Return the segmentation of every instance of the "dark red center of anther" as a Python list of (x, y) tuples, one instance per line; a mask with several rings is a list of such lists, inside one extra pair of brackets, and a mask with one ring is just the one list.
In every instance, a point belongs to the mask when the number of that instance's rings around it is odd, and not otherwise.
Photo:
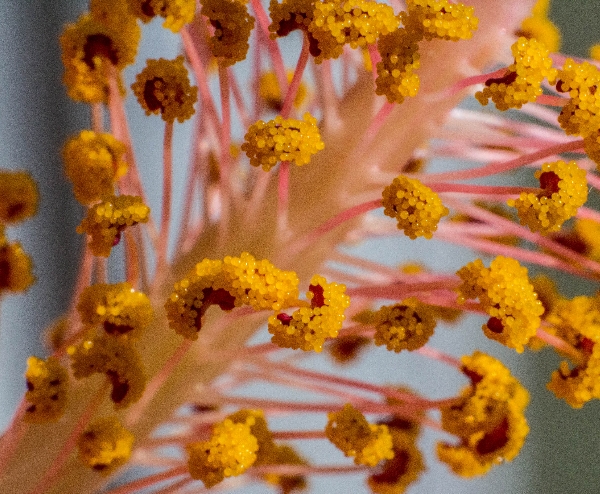
[(504, 83), (504, 84), (508, 85), (516, 81), (517, 75), (517, 73), (512, 71), (508, 71), (503, 77), (497, 78), (492, 78), (488, 79), (485, 83), (485, 86), (490, 86), (495, 83), (496, 84), (500, 84)]
[(162, 78), (154, 78), (147, 81), (144, 86), (143, 98), (150, 111), (152, 112), (163, 109), (163, 104), (157, 97), (155, 92), (157, 88), (157, 84), (160, 86), (164, 86), (165, 82)]
[(581, 341), (578, 346), (583, 352), (589, 355), (591, 355), (593, 351), (594, 343), (591, 339), (584, 337)]
[(117, 53), (113, 46), (112, 41), (109, 37), (103, 34), (92, 34), (87, 37), (86, 42), (83, 49), (84, 53), (83, 61), (92, 69), (95, 69), (94, 60), (94, 56), (100, 56), (109, 60), (113, 65), (117, 65), (118, 61)]
[(201, 308), (196, 309), (197, 313), (195, 320), (195, 325), (198, 331), (200, 331), (202, 324), (202, 318), (207, 310), (212, 305), (218, 305), (221, 310), (231, 310), (235, 308), (235, 298), (226, 290), (222, 288), (216, 289), (210, 288), (204, 288)]
[(402, 418), (398, 416), (393, 416), (389, 419), (384, 421), (378, 422), (379, 425), (386, 425), (390, 428), (403, 430), (405, 431), (409, 431), (415, 428), (415, 423), (409, 420)]
[(462, 367), (461, 371), (469, 378), (474, 386), (478, 384), (483, 378), (481, 375), (465, 367)]
[(394, 455), (393, 459), (386, 461), (383, 465), (380, 472), (371, 476), (374, 482), (382, 484), (395, 484), (406, 472), (408, 468), (408, 464), (410, 457), (408, 453), (404, 450), (399, 450), (394, 447)]
[(562, 80), (558, 80), (555, 87), (557, 91), (563, 93), (567, 91), (564, 89), (563, 88), (563, 82)]
[(7, 210), (8, 217), (11, 218), (17, 216), (23, 212), (25, 208), (25, 203), (16, 203), (10, 205)]
[(31, 381), (27, 380), (26, 381), (26, 386), (28, 391), (33, 391), (34, 389), (34, 385)]
[(561, 180), (557, 174), (553, 172), (543, 172), (539, 178), (541, 188), (549, 195), (550, 195), (559, 191), (559, 184)]
[[(589, 253), (589, 247), (576, 233), (572, 232), (557, 232), (552, 235), (551, 238), (558, 243), (577, 253), (585, 255)], [(541, 298), (539, 293), (537, 298)], [(544, 304), (543, 299), (542, 302)]]
[(357, 356), (362, 347), (370, 341), (366, 338), (361, 336), (353, 335), (349, 336), (337, 338), (332, 342), (332, 351), (343, 359), (348, 360), (352, 359)]
[(121, 379), (119, 375), (114, 371), (109, 371), (106, 373), (112, 385), (111, 398), (112, 401), (117, 404), (122, 402), (129, 392), (130, 386), (128, 382)]
[(290, 315), (283, 313), (281, 313), (276, 316), (276, 317), (283, 325), (288, 326), (289, 326), (292, 320), (292, 318)]
[[(0, 259), (0, 289), (4, 289), (9, 288), (10, 284), (10, 275), (11, 269), (9, 261), (6, 259)], [(5, 257), (7, 253), (7, 249), (0, 249), (0, 257)]]
[(479, 454), (482, 455), (488, 454), (497, 451), (506, 445), (508, 441), (508, 431), (509, 427), (508, 420), (505, 418), (496, 428), (484, 435), (484, 436), (477, 444), (476, 449)]
[(125, 334), (133, 330), (133, 327), (128, 325), (120, 325), (106, 321), (103, 326), (105, 331), (109, 334), (114, 335), (120, 335)]
[(499, 334), (503, 332), (504, 328), (504, 327), (500, 319), (495, 317), (492, 317), (488, 320), (487, 325), (488, 329), (493, 332)]
[(142, 2), (140, 7), (145, 16), (153, 17), (156, 15), (154, 10), (152, 7), (151, 2), (150, 0), (146, 0)]
[(323, 296), (324, 291), (323, 287), (319, 285), (310, 285), (309, 290), (313, 295), (311, 302), (311, 308), (323, 307), (325, 304), (324, 294)]
[(121, 232), (117, 232), (117, 233), (114, 238), (113, 241), (112, 245), (113, 247), (119, 244), (121, 239)]

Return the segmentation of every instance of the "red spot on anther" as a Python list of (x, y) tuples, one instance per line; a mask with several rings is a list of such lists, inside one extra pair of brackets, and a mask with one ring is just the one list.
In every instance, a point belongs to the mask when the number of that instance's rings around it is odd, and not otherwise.
[(121, 232), (118, 232), (115, 236), (112, 245), (113, 247), (119, 244), (121, 239)]
[(579, 345), (579, 347), (584, 353), (589, 354), (587, 355), (592, 354), (594, 345), (594, 343), (591, 339), (584, 337), (581, 341)]
[(493, 332), (499, 334), (503, 332), (504, 328), (504, 327), (500, 319), (495, 317), (492, 317), (488, 320), (487, 325), (488, 329)]
[(504, 84), (508, 85), (516, 81), (517, 75), (517, 73), (512, 71), (508, 71), (503, 77), (497, 78), (491, 78), (485, 81), (485, 86), (490, 86), (495, 83), (496, 84), (500, 84), (504, 83)]
[(550, 195), (559, 191), (559, 184), (561, 180), (557, 174), (553, 172), (543, 172), (539, 178), (541, 188), (549, 195)]
[(371, 476), (371, 479), (378, 484), (396, 484), (399, 480), (407, 471), (410, 457), (407, 451), (403, 450), (394, 449), (394, 455), (393, 459), (386, 461), (383, 465), (379, 472)]
[(123, 380), (115, 371), (109, 371), (106, 373), (112, 385), (111, 399), (114, 403), (118, 404), (122, 402), (128, 394), (130, 387), (128, 382)]
[(142, 12), (147, 16), (149, 17), (153, 17), (156, 15), (154, 10), (151, 5), (151, 1), (150, 0), (147, 0), (143, 1), (140, 7)]
[(484, 436), (477, 444), (476, 449), (479, 454), (482, 455), (493, 453), (497, 451), (506, 445), (508, 441), (508, 431), (509, 427), (508, 420), (505, 418), (497, 427), (490, 432), (484, 435)]
[(116, 335), (120, 335), (125, 334), (133, 330), (133, 327), (128, 325), (120, 325), (116, 324), (106, 321), (104, 324), (104, 330), (109, 334)]
[(471, 381), (473, 386), (477, 385), (483, 378), (484, 377), (473, 371), (465, 367), (464, 366), (461, 370)]
[(319, 285), (310, 285), (309, 290), (313, 295), (311, 302), (311, 308), (323, 307), (325, 304), (324, 294), (323, 296), (324, 291), (323, 287)]
[(292, 318), (290, 315), (283, 313), (281, 313), (276, 316), (276, 317), (283, 325), (288, 326), (289, 326), (292, 320)]
[[(11, 271), (11, 267), (9, 261), (5, 259), (0, 259), (0, 290), (10, 288)], [(0, 249), (0, 257), (8, 256), (8, 249), (4, 248), (5, 249)]]
[(103, 34), (93, 34), (87, 37), (86, 42), (83, 49), (84, 53), (83, 61), (88, 65), (90, 69), (95, 69), (94, 57), (99, 56), (108, 59), (113, 65), (117, 65), (118, 61), (117, 53), (113, 46), (112, 41), (109, 37)]
[(155, 90), (158, 89), (157, 86), (164, 87), (165, 83), (163, 79), (158, 77), (149, 80), (145, 83), (144, 87), (143, 96), (145, 102), (151, 112), (154, 112), (158, 110), (163, 110), (163, 103), (156, 97)]

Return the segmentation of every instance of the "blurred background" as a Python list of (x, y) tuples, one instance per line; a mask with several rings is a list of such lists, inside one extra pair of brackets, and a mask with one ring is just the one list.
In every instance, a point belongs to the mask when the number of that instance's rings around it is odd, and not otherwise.
[[(63, 313), (68, 304), (81, 248), (81, 238), (73, 232), (83, 214), (63, 176), (60, 149), (67, 136), (89, 125), (89, 107), (68, 101), (61, 83), (62, 72), (58, 38), (64, 24), (77, 18), (87, 7), (87, 1), (0, 0), (0, 169), (29, 169), (40, 186), (41, 205), (38, 215), (8, 232), (10, 238), (21, 242), (34, 261), (37, 282), (26, 295), (4, 297), (0, 307), (0, 431), (4, 428), (24, 390), (23, 374), (27, 356), (46, 354), (39, 335), (45, 327)], [(475, 330), (481, 322), (467, 320), (462, 325), (474, 331), (452, 329), (438, 332), (432, 345), (458, 355), (471, 352), (479, 343), (505, 362), (533, 394), (527, 415), (532, 429), (529, 438), (519, 457), (513, 463), (498, 468), (482, 479), (463, 481), (452, 476), (429, 455), (427, 462), (430, 471), (408, 492), (421, 493), (595, 493), (600, 491), (600, 402), (590, 402), (581, 410), (573, 410), (544, 388), (558, 361), (552, 352), (530, 353), (520, 356), (488, 342)], [(600, 12), (598, 0), (552, 0), (550, 17), (560, 26), (563, 35), (562, 52), (585, 57), (590, 45), (600, 42)], [(408, 383), (432, 397), (448, 396), (447, 389), (456, 389), (458, 380), (452, 380), (441, 366), (418, 357), (403, 354), (400, 360), (396, 355), (382, 358), (378, 373), (385, 372), (384, 380)], [(128, 102), (138, 157), (143, 163), (152, 163), (154, 156), (160, 156), (162, 127), (157, 118), (152, 129), (144, 119), (144, 134), (140, 133), (142, 114), (130, 97)], [(155, 23), (145, 30), (138, 67), (149, 57), (174, 57), (178, 50), (176, 38), (159, 30)], [(433, 243), (428, 256), (422, 259), (432, 268), (451, 272), (473, 258), (470, 252)], [(395, 239), (393, 244), (379, 241), (361, 248), (364, 254), (395, 265), (404, 260), (397, 253), (406, 249)], [(345, 493), (350, 491), (336, 480), (324, 478), (313, 483), (311, 492)], [(177, 128), (176, 147), (188, 150), (189, 129)], [(349, 373), (367, 378), (373, 368), (360, 361)], [(426, 434), (422, 441), (423, 451), (433, 451), (436, 435)], [(597, 287), (570, 285), (564, 295), (572, 296)], [(314, 360), (314, 366), (331, 369), (330, 360)], [(128, 81), (138, 71), (137, 67), (128, 70)], [(262, 486), (254, 492), (266, 492), (269, 488)], [(364, 490), (360, 480), (355, 485)], [(419, 365), (419, 376), (413, 371)]]

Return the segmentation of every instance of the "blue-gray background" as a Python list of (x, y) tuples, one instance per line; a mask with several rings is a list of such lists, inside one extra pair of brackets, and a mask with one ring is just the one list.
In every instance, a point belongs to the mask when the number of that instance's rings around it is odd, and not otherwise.
[[(38, 182), (42, 199), (40, 213), (32, 220), (9, 231), (10, 238), (19, 240), (33, 257), (38, 283), (24, 296), (10, 296), (3, 299), (0, 309), (0, 429), (5, 426), (23, 390), (22, 374), (27, 356), (44, 352), (39, 336), (41, 329), (63, 312), (71, 294), (81, 240), (72, 233), (82, 214), (62, 173), (60, 149), (67, 136), (87, 126), (89, 121), (88, 108), (67, 100), (61, 82), (62, 69), (57, 39), (64, 23), (75, 19), (87, 6), (84, 1), (0, 0), (0, 168), (30, 170)], [(496, 346), (493, 353), (504, 359), (533, 393), (528, 413), (532, 433), (519, 458), (482, 479), (464, 482), (448, 475), (446, 469), (428, 458), (429, 472), (410, 492), (421, 493), (600, 493), (600, 405), (594, 401), (576, 412), (543, 389), (557, 361), (551, 353), (517, 356)], [(589, 46), (600, 41), (598, 0), (553, 0), (551, 15), (560, 25), (564, 36), (562, 52), (585, 55)], [(385, 373), (384, 380), (408, 382), (432, 396), (447, 396), (446, 389), (456, 389), (458, 380), (440, 366), (417, 357), (390, 358), (381, 352), (382, 365), (376, 371)], [(450, 330), (438, 332), (433, 346), (448, 349), (453, 353), (470, 352), (480, 336), (472, 331)], [(425, 261), (433, 268), (451, 271), (470, 259), (469, 254), (432, 243), (427, 245), (430, 257)], [(146, 38), (139, 60), (159, 56), (174, 56), (178, 49), (173, 36), (151, 28), (153, 39)], [(159, 163), (162, 125), (158, 124), (136, 143), (139, 160), (150, 167)], [(377, 242), (364, 247), (363, 254), (391, 263), (402, 261), (400, 254), (410, 244), (396, 241), (388, 243)], [(360, 480), (352, 484), (333, 479), (322, 479), (312, 484), (311, 492), (343, 493), (364, 491)], [(176, 146), (187, 149), (189, 129), (176, 129)], [(133, 129), (140, 128), (141, 114), (130, 101)], [(372, 368), (360, 362), (351, 372), (367, 378)], [(426, 449), (432, 450), (435, 437), (427, 433), (421, 445)], [(571, 285), (569, 296), (578, 293), (579, 288)], [(267, 492), (268, 488), (261, 486), (256, 492)], [(149, 194), (156, 198), (158, 190)]]

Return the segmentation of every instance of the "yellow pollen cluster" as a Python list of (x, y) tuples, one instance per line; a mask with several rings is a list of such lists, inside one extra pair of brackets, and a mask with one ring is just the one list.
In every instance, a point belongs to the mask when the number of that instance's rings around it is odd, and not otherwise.
[(558, 71), (556, 86), (557, 91), (569, 94), (570, 98), (563, 107), (558, 118), (559, 123), (568, 135), (578, 135), (584, 138), (591, 136), (597, 140), (600, 127), (600, 94), (597, 90), (600, 83), (600, 72), (597, 67), (587, 62), (578, 63), (569, 58), (564, 63), (563, 68)]
[(251, 428), (254, 424), (255, 418), (250, 416), (242, 423), (237, 423), (228, 418), (214, 426), (212, 438), (208, 441), (193, 443), (187, 446), (188, 456), (188, 467), (192, 478), (202, 481), (207, 488), (213, 487), (227, 477), (238, 476), (245, 472), (256, 460), (256, 453), (258, 449), (258, 443), (256, 438), (251, 432)]
[(226, 256), (223, 261), (206, 259), (196, 265), (188, 275), (174, 285), (174, 290), (165, 304), (166, 311), (170, 327), (183, 336), (193, 340), (197, 339), (201, 327), (203, 315), (211, 305), (218, 305), (223, 311), (249, 304), (254, 310), (280, 310), (296, 303), (298, 296), (298, 287), (299, 281), (295, 272), (280, 270), (267, 260), (256, 260), (250, 253), (244, 252), (238, 257)]
[(131, 12), (145, 23), (157, 16), (164, 17), (163, 27), (170, 30), (175, 33), (179, 32), (184, 25), (190, 23), (194, 17), (196, 6), (196, 0), (128, 0), (128, 4)]
[(550, 381), (547, 386), (557, 397), (563, 399), (574, 408), (581, 408), (584, 404), (592, 399), (600, 399), (600, 343), (600, 300), (596, 297), (579, 296), (571, 300), (559, 300), (547, 319), (557, 336), (565, 340), (579, 351), (582, 361), (571, 369), (567, 361), (562, 361), (558, 370), (554, 371)]
[(504, 111), (510, 108), (519, 108), (527, 102), (534, 102), (543, 92), (541, 84), (545, 78), (552, 84), (557, 76), (557, 70), (552, 67), (552, 60), (549, 56), (549, 49), (536, 39), (528, 39), (521, 36), (511, 47), (514, 58), (514, 63), (508, 67), (505, 75), (499, 78), (487, 79), (483, 91), (476, 92), (475, 96), (482, 105), (487, 105), (490, 98), (495, 104), (497, 109)]
[(92, 1), (91, 13), (83, 14), (75, 24), (68, 24), (60, 37), (60, 43), (62, 51), (62, 59), (65, 70), (63, 78), (69, 96), (76, 101), (91, 103), (108, 102), (108, 80), (111, 66), (119, 71), (134, 62), (141, 33), (135, 17), (129, 13), (126, 3), (121, 0)]
[(348, 403), (344, 405), (342, 410), (328, 414), (328, 422), (325, 429), (325, 434), (330, 441), (348, 457), (354, 457), (354, 463), (360, 465), (375, 466), (382, 460), (389, 460), (393, 458), (392, 443), (392, 437), (386, 425), (369, 424), (361, 412)]
[(448, 209), (444, 206), (438, 195), (419, 181), (402, 176), (398, 176), (383, 192), (384, 214), (398, 220), (398, 229), (403, 230), (405, 234), (413, 240), (422, 235), (429, 240), (437, 229), (438, 222), (441, 218), (449, 213)]
[(397, 353), (403, 350), (415, 350), (425, 345), (434, 332), (436, 322), (428, 306), (421, 303), (415, 298), (410, 298), (392, 306), (382, 306), (375, 315), (376, 319), (375, 343), (379, 346), (386, 345), (387, 349)]
[[(270, 35), (272, 39), (279, 37), (284, 37), (294, 30), (301, 29), (311, 38), (308, 28), (314, 17), (315, 5), (315, 0), (283, 0), (281, 4), (276, 0), (270, 0), (269, 10), (272, 23), (269, 26)], [(315, 56), (319, 55), (316, 40), (312, 39), (311, 44), (311, 53)]]
[(71, 358), (71, 364), (74, 377), (78, 379), (85, 378), (97, 373), (105, 374), (112, 386), (111, 398), (116, 408), (125, 408), (139, 400), (145, 388), (146, 380), (140, 356), (128, 340), (120, 339), (104, 335), (90, 339), (86, 339), (77, 345), (69, 347), (67, 351)]
[(74, 194), (77, 200), (85, 205), (95, 202), (110, 194), (114, 193), (115, 182), (127, 172), (127, 163), (122, 159), (126, 149), (124, 144), (116, 139), (109, 133), (96, 133), (90, 130), (83, 130), (76, 136), (71, 137), (66, 143), (63, 149), (63, 156), (65, 173), (73, 184)]
[(25, 292), (35, 281), (33, 274), (33, 267), (31, 259), (25, 252), (20, 243), (16, 242), (10, 243), (4, 233), (4, 226), (0, 223), (0, 297), (5, 291), (14, 292)]
[(538, 0), (532, 10), (531, 16), (523, 20), (520, 28), (516, 34), (529, 39), (534, 38), (543, 43), (552, 52), (558, 51), (560, 47), (561, 35), (557, 26), (548, 18), (549, 4), (549, 0)]
[(119, 467), (127, 463), (131, 455), (134, 438), (133, 434), (123, 427), (118, 419), (114, 417), (107, 417), (94, 420), (85, 430), (79, 438), (77, 443), (78, 449), (78, 456), (81, 462), (104, 475), (107, 475)]
[[(279, 113), (282, 109), (283, 105), (283, 98), (275, 72), (264, 72), (259, 79), (259, 86), (258, 90), (260, 98), (268, 108)], [(299, 108), (307, 97), (307, 89), (305, 84), (301, 81), (293, 103), (294, 108)], [(288, 82), (291, 82), (293, 75), (293, 71), (287, 71), (287, 78)]]
[(269, 458), (273, 453), (276, 447), (270, 430), (262, 410), (243, 409), (226, 417), (234, 423), (245, 424), (252, 417), (252, 423), (250, 427), (250, 432), (257, 439), (258, 448), (256, 455), (255, 465), (264, 464), (268, 463)]
[(584, 243), (586, 251), (586, 255), (590, 258), (600, 262), (600, 223), (597, 222), (591, 219), (581, 218), (576, 218), (574, 226), (574, 231), (578, 238)]
[(421, 36), (407, 29), (399, 29), (391, 33), (380, 37), (378, 43), (378, 50), (382, 60), (377, 63), (376, 94), (385, 96), (390, 103), (402, 103), (406, 97), (413, 97), (417, 94), (420, 84), (419, 76), (414, 71), (420, 67), (420, 56), (418, 50), (418, 42)]
[(336, 1), (316, 2), (314, 6), (313, 17), (308, 29), (318, 45), (319, 55), (315, 57), (315, 62), (320, 63), (325, 59), (337, 58), (342, 54), (344, 45), (348, 44), (353, 48), (363, 47), (374, 44), (379, 36), (387, 34), (397, 29), (399, 24), (399, 20), (390, 6), (370, 0), (334, 0)]
[(245, 59), (249, 48), (248, 41), (256, 20), (249, 13), (244, 1), (236, 0), (201, 0), (201, 14), (205, 16), (214, 29), (214, 33), (209, 40), (209, 45), (213, 55), (225, 66), (229, 66)]
[(516, 260), (498, 255), (491, 263), (489, 268), (485, 267), (480, 259), (474, 261), (461, 268), (457, 273), (462, 282), (458, 289), (459, 293), (458, 302), (462, 304), (465, 300), (479, 298), (482, 309), (486, 311), (490, 318), (482, 328), (486, 336), (516, 350), (520, 354), (531, 337), (535, 335), (541, 323), (540, 317), (544, 310), (528, 278), (527, 269), (519, 264)]
[(39, 200), (38, 192), (36, 183), (28, 172), (20, 171), (15, 172), (4, 170), (0, 170), (0, 223), (8, 224), (17, 223), (26, 219), (36, 214)]
[(530, 193), (522, 193), (518, 199), (507, 201), (508, 205), (516, 208), (518, 212), (520, 223), (529, 227), (531, 231), (546, 233), (558, 231), (564, 222), (574, 216), (579, 208), (587, 201), (588, 189), (585, 170), (578, 167), (575, 161), (566, 162), (562, 161), (543, 164), (541, 170), (535, 171), (535, 177), (540, 180), (541, 190), (538, 194)]
[(137, 291), (127, 282), (116, 284), (94, 284), (84, 289), (80, 296), (77, 308), (80, 314), (82, 322), (85, 326), (101, 325), (106, 333), (117, 336), (126, 335), (131, 338), (136, 336), (151, 323), (153, 315), (153, 310), (149, 299), (144, 293)]
[(301, 307), (290, 316), (284, 313), (272, 315), (269, 319), (268, 331), (273, 335), (271, 341), (279, 347), (321, 352), (326, 338), (336, 338), (345, 320), (344, 312), (350, 303), (350, 299), (345, 293), (345, 285), (333, 282), (328, 283), (325, 278), (319, 275), (314, 275), (311, 280), (309, 290), (306, 295), (310, 302), (310, 307)]
[(190, 118), (195, 112), (194, 105), (197, 100), (197, 86), (191, 86), (187, 70), (184, 65), (184, 56), (179, 56), (173, 60), (159, 59), (148, 59), (145, 67), (137, 76), (131, 87), (137, 98), (139, 103), (147, 115), (160, 113), (164, 122), (173, 123), (176, 119), (181, 123)]
[(310, 163), (311, 156), (324, 148), (324, 144), (321, 138), (316, 119), (306, 112), (302, 120), (288, 119), (278, 116), (274, 119), (267, 122), (261, 120), (251, 125), (244, 137), (245, 141), (241, 147), (250, 160), (250, 164), (257, 167), (261, 166), (263, 170), (268, 171), (281, 161), (288, 161), (300, 166)]
[(137, 196), (120, 195), (122, 196), (109, 196), (100, 203), (93, 206), (88, 210), (87, 215), (77, 228), (77, 233), (90, 235), (89, 246), (93, 254), (97, 256), (108, 257), (112, 249), (120, 240), (121, 233), (125, 228), (148, 221), (151, 209), (143, 203), (141, 198)]
[(447, 0), (407, 0), (407, 12), (401, 14), (404, 25), (409, 28), (421, 31), (423, 38), (427, 40), (440, 39), (455, 41), (463, 39), (470, 39), (478, 26), (478, 20), (474, 13), (474, 8), (466, 6), (460, 3), (451, 3)]
[(529, 393), (510, 373), (501, 362), (481, 352), (476, 352), (470, 357), (462, 357), (463, 371), (471, 380), (471, 384), (462, 391), (459, 404), (450, 405), (442, 408), (442, 426), (445, 431), (458, 436), (461, 442), (456, 445), (438, 442), (437, 451), (439, 459), (448, 464), (455, 473), (464, 477), (471, 477), (484, 474), (496, 464), (514, 459), (519, 452), (529, 431), (524, 415), (524, 411), (529, 401)]
[(25, 373), (27, 388), (25, 399), (28, 403), (24, 418), (26, 422), (36, 423), (53, 422), (58, 420), (64, 412), (67, 402), (68, 376), (67, 372), (55, 357), (49, 357), (46, 361), (31, 355), (27, 360), (27, 369)]

